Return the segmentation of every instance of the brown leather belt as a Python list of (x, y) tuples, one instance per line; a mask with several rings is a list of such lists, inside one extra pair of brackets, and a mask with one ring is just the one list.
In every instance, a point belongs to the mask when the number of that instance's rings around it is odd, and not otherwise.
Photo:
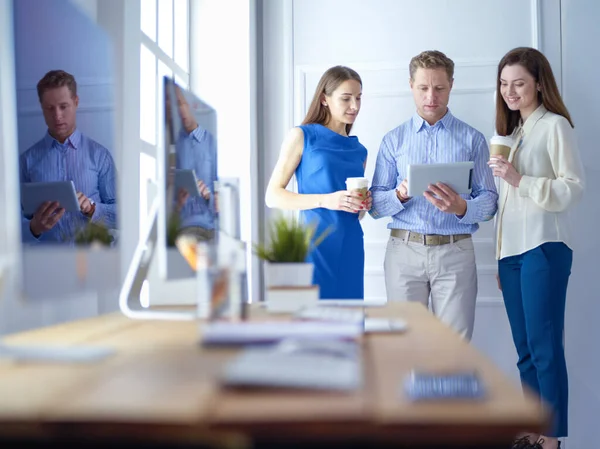
[(402, 239), (402, 240), (421, 244), (427, 246), (434, 246), (452, 243), (469, 238), (471, 238), (471, 234), (440, 235), (434, 234), (429, 235), (400, 229), (391, 229), (391, 236)]

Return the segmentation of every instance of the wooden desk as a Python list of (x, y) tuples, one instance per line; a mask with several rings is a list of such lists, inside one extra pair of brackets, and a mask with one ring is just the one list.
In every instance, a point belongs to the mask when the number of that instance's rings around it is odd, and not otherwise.
[[(338, 444), (348, 447), (351, 440), (404, 447), (453, 447), (504, 447), (520, 430), (540, 431), (546, 428), (549, 420), (532, 397), (526, 396), (489, 361), (418, 304), (396, 303), (384, 307), (367, 309), (369, 316), (397, 316), (406, 320), (410, 328), (405, 334), (371, 335), (364, 340), (365, 389), (352, 394), (224, 390), (218, 386), (218, 373), (237, 351), (199, 347), (199, 324), (190, 322), (131, 321), (118, 313), (8, 336), (6, 343), (87, 344), (112, 345), (118, 349), (118, 354), (98, 364), (80, 365), (0, 363), (0, 437), (20, 438), (25, 435), (41, 437), (83, 436), (149, 439), (156, 441), (195, 441), (217, 432), (249, 435), (259, 446), (292, 447), (291, 441), (320, 442), (329, 447)], [(414, 367), (431, 370), (478, 369), (491, 393), (489, 399), (480, 403), (468, 402), (417, 404), (408, 402), (400, 390), (400, 381)], [(263, 309), (254, 306), (251, 319), (269, 319)]]

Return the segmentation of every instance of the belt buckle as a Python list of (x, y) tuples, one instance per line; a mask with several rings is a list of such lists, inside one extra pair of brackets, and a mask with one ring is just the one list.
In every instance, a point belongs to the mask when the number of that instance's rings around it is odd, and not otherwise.
[(432, 235), (428, 235), (430, 241), (428, 245), (429, 246), (438, 246), (442, 244), (442, 236), (440, 235), (434, 234)]

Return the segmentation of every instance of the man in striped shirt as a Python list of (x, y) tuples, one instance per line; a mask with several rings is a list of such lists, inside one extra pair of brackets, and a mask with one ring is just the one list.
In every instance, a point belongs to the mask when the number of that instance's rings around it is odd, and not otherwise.
[[(440, 51), (424, 51), (410, 61), (410, 84), (417, 110), (412, 118), (386, 134), (380, 146), (372, 186), (373, 205), (370, 213), (374, 218), (393, 217), (388, 227), (391, 231), (384, 263), (387, 301), (400, 300), (418, 301), (432, 308), (434, 314), (468, 340), (472, 337), (477, 291), (477, 279), (474, 250), (471, 236), (478, 228), (478, 223), (492, 219), (497, 209), (497, 194), (492, 172), (487, 166), (489, 155), (486, 139), (480, 132), (453, 116), (447, 106), (453, 82), (454, 62)], [(471, 195), (460, 195), (444, 184), (431, 185), (425, 195), (412, 198), (407, 196), (406, 168), (410, 164), (461, 162), (474, 161), (474, 169)]]
[(34, 182), (73, 181), (76, 189), (81, 212), (67, 212), (56, 202), (46, 203), (41, 206), (32, 217), (22, 217), (22, 239), (24, 243), (55, 242), (73, 243), (76, 233), (90, 221), (102, 223), (110, 229), (116, 229), (117, 214), (116, 193), (116, 171), (113, 159), (109, 151), (103, 146), (82, 134), (76, 127), (76, 113), (79, 101), (77, 94), (77, 85), (74, 76), (62, 70), (54, 70), (47, 73), (38, 83), (37, 91), (43, 114), (48, 130), (45, 136), (20, 156), (20, 179), (22, 183)]

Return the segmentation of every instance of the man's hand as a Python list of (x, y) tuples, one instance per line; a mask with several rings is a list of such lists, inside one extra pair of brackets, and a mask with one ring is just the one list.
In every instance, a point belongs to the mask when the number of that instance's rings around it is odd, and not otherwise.
[(58, 202), (44, 202), (37, 210), (30, 222), (30, 230), (33, 236), (37, 238), (43, 233), (48, 231), (53, 228), (64, 214), (65, 211)]
[(466, 215), (467, 205), (466, 201), (451, 188), (443, 183), (436, 183), (438, 184), (428, 186), (429, 191), (424, 192), (425, 198), (438, 209), (443, 212), (454, 214), (460, 217)]
[(189, 194), (187, 190), (183, 188), (181, 188), (177, 191), (176, 200), (176, 206), (177, 212), (180, 212), (183, 207), (187, 201), (189, 197)]
[(204, 199), (208, 201), (210, 198), (211, 193), (209, 189), (206, 185), (202, 180), (199, 180), (197, 184), (201, 195)]
[(79, 205), (81, 212), (85, 215), (89, 215), (92, 211), (92, 204), (90, 200), (81, 192), (77, 192), (77, 197), (79, 204)]
[(396, 188), (396, 195), (400, 202), (404, 203), (411, 199), (412, 198), (408, 196), (407, 191), (407, 181), (405, 178), (400, 185)]

